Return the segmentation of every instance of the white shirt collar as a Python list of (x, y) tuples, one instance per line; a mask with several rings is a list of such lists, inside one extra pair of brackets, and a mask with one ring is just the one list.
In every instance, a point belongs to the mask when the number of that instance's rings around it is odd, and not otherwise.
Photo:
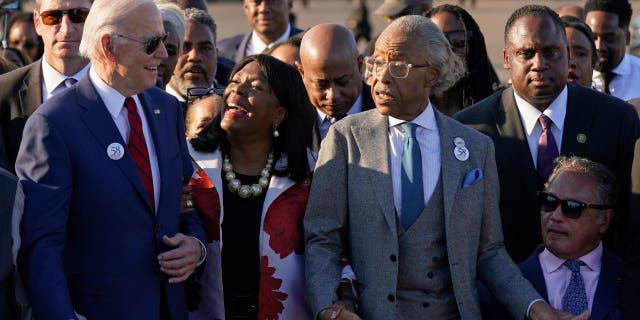
[[(98, 75), (92, 67), (89, 72), (89, 76), (91, 81), (106, 107), (108, 111), (114, 120), (115, 121), (122, 110), (124, 106), (125, 97), (116, 90), (103, 81)], [(141, 105), (137, 95), (132, 96), (138, 105)]]
[[(601, 260), (603, 249), (602, 242), (600, 242), (597, 247), (588, 253), (579, 258), (587, 267), (593, 271), (599, 272), (601, 269)], [(556, 256), (546, 248), (540, 253), (540, 257), (539, 261), (547, 267), (542, 269), (547, 271), (548, 273), (552, 273), (558, 270), (563, 265), (566, 260)]]
[[(437, 130), (437, 126), (435, 116), (434, 109), (430, 101), (428, 101), (428, 105), (422, 113), (412, 120), (410, 122), (414, 123), (423, 128), (430, 130)], [(397, 125), (407, 122), (408, 121), (403, 120), (390, 116), (389, 117), (389, 126), (390, 128)]]
[(566, 112), (568, 93), (567, 85), (565, 87), (552, 103), (542, 112), (519, 96), (514, 89), (514, 94), (517, 107), (520, 113), (522, 122), (523, 122), (525, 131), (527, 135), (531, 135), (534, 128), (538, 122), (538, 119), (543, 113), (550, 118), (555, 126), (563, 133), (563, 128)]
[(70, 77), (75, 79), (77, 81), (81, 79), (86, 73), (88, 69), (89, 70), (91, 63), (89, 63), (79, 71), (75, 74), (70, 76), (62, 74), (56, 70), (43, 58), (42, 61), (42, 71), (44, 86), (45, 91), (42, 92), (48, 96), (51, 96), (53, 91), (65, 80)]
[(178, 101), (182, 102), (186, 102), (185, 98), (180, 94), (169, 84), (168, 83), (165, 87), (165, 91), (175, 97)]
[(285, 31), (277, 40), (272, 43), (268, 44), (264, 42), (260, 38), (257, 34), (255, 30), (252, 32), (246, 54), (249, 55), (255, 54), (259, 54), (263, 52), (268, 48), (272, 47), (274, 45), (278, 44), (287, 40), (291, 31), (291, 25), (288, 23)]

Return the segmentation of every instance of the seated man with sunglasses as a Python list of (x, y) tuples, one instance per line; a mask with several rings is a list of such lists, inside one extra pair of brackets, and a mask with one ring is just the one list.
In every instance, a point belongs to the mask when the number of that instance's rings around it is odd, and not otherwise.
[[(519, 265), (523, 274), (551, 306), (576, 315), (589, 311), (589, 319), (620, 319), (620, 282), (621, 260), (603, 247), (602, 237), (608, 228), (613, 216), (615, 185), (615, 175), (603, 165), (583, 158), (562, 156), (556, 159), (554, 169), (544, 189), (538, 196), (542, 229), (542, 236), (544, 244), (538, 247), (533, 254)], [(496, 312), (494, 307), (494, 315), (487, 318), (495, 319), (501, 312)]]
[(92, 4), (91, 0), (72, 0), (68, 1), (50, 0), (37, 0), (33, 15), (36, 31), (42, 38), (44, 45), (44, 53), (42, 58), (29, 65), (0, 76), (0, 137), (4, 137), (0, 144), (0, 164), (6, 157), (7, 169), (12, 172), (22, 137), (23, 128), (28, 117), (44, 102), (83, 77), (89, 68), (89, 60), (80, 56), (78, 48), (83, 32), (84, 24)]

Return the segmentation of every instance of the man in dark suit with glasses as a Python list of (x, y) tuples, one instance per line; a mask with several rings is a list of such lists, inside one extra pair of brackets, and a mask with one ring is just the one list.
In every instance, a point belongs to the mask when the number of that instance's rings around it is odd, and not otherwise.
[(0, 76), (0, 137), (4, 137), (0, 144), (0, 164), (6, 161), (8, 170), (13, 172), (15, 162), (22, 136), (22, 132), (27, 118), (45, 101), (82, 78), (89, 68), (89, 60), (80, 56), (78, 49), (86, 18), (93, 1), (89, 0), (72, 0), (68, 1), (44, 0), (37, 0), (33, 14), (33, 18), (37, 33), (41, 36), (44, 43), (44, 53), (42, 58), (29, 65)]

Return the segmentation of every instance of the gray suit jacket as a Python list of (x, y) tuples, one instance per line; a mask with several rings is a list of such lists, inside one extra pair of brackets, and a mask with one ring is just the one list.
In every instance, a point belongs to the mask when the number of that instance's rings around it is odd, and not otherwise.
[(22, 137), (22, 133), (27, 117), (33, 113), (42, 103), (42, 60), (40, 59), (31, 64), (0, 76), (0, 139), (0, 167), (4, 167), (9, 171), (14, 172), (14, 166), (19, 147)]
[[(397, 285), (398, 266), (396, 258), (399, 248), (389, 160), (388, 117), (380, 115), (377, 110), (370, 110), (344, 119), (332, 126), (323, 142), (315, 172), (304, 222), (306, 246), (306, 279), (309, 296), (314, 314), (330, 306), (337, 298), (335, 293), (340, 277), (340, 258), (343, 253), (349, 256), (358, 281), (358, 292), (360, 299), (360, 315), (365, 319), (393, 319), (396, 313), (395, 296)], [(540, 297), (523, 277), (504, 249), (498, 204), (499, 190), (493, 145), (489, 138), (435, 111), (441, 142), (441, 175), (444, 194), (445, 226), (448, 253), (454, 292), (462, 319), (481, 319), (480, 306), (475, 281), (477, 277), (506, 305), (515, 317), (524, 318), (530, 302)], [(463, 137), (470, 154), (468, 161), (458, 161), (453, 154), (455, 137)], [(463, 188), (464, 175), (476, 168), (482, 170), (484, 178), (475, 184)]]

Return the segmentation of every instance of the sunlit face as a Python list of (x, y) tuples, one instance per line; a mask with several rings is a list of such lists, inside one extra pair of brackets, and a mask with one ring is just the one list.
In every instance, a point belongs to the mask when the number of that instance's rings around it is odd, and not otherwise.
[(44, 57), (48, 63), (55, 67), (67, 60), (79, 59), (79, 46), (82, 36), (84, 23), (75, 23), (70, 20), (67, 14), (63, 15), (61, 22), (56, 25), (45, 25), (39, 13), (52, 10), (65, 10), (79, 8), (91, 8), (91, 3), (87, 0), (43, 0), (40, 7), (34, 11), (34, 21), (37, 34), (41, 36), (44, 43), (45, 52)]
[(158, 68), (158, 79), (161, 80), (163, 87), (167, 85), (170, 80), (178, 60), (178, 56), (180, 53), (180, 40), (178, 36), (176, 29), (171, 23), (165, 22), (163, 24), (166, 32), (169, 34), (165, 42), (165, 46), (167, 53), (167, 58), (163, 61), (161, 63)]
[(592, 84), (592, 79), (593, 67), (592, 62), (593, 52), (591, 43), (585, 34), (580, 31), (570, 27), (565, 28), (567, 36), (567, 40), (569, 44), (569, 67), (568, 82), (577, 83), (590, 88)]
[(245, 14), (253, 30), (257, 32), (264, 42), (271, 43), (280, 37), (286, 30), (289, 20), (289, 15), (292, 5), (292, 0), (244, 0), (244, 4), (243, 6)]
[(568, 73), (568, 50), (563, 29), (558, 28), (547, 18), (531, 16), (525, 16), (515, 21), (508, 35), (504, 56), (504, 67), (509, 70), (514, 89), (520, 97), (539, 109), (545, 109), (558, 95), (566, 85)]
[(165, 33), (161, 16), (157, 8), (153, 3), (149, 3), (136, 8), (137, 12), (133, 12), (126, 17), (122, 23), (128, 31), (117, 32), (132, 39), (128, 39), (116, 36), (112, 36), (113, 42), (115, 46), (115, 54), (114, 78), (111, 85), (123, 95), (128, 96), (139, 93), (147, 89), (152, 87), (156, 84), (158, 65), (167, 58), (167, 52), (163, 43), (161, 42), (153, 53), (147, 54), (146, 49), (144, 44), (139, 42), (160, 36)]
[(27, 23), (22, 21), (18, 21), (13, 24), (8, 34), (9, 46), (25, 52), (30, 57), (32, 61), (39, 59), (40, 41), (33, 24)]
[(187, 21), (182, 53), (179, 56), (174, 71), (174, 75), (171, 79), (172, 87), (178, 90), (180, 94), (186, 97), (187, 89), (193, 87), (210, 87), (213, 83), (217, 67), (217, 55), (214, 36), (210, 28), (203, 24), (191, 21)]
[(313, 59), (304, 59), (301, 70), (303, 81), (311, 103), (326, 115), (334, 117), (339, 117), (344, 116), (357, 100), (362, 90), (362, 81), (359, 70), (357, 58), (353, 56), (346, 56), (324, 61)]
[(620, 62), (624, 56), (629, 37), (628, 30), (624, 30), (618, 26), (619, 19), (617, 14), (600, 11), (592, 11), (587, 13), (585, 21), (593, 31), (598, 58), (598, 62), (595, 69), (604, 72), (608, 72), (614, 69)]
[(281, 106), (275, 94), (269, 84), (266, 77), (261, 71), (257, 62), (253, 61), (246, 65), (236, 73), (232, 75), (225, 92), (224, 114), (221, 123), (221, 127), (230, 134), (241, 134), (247, 136), (271, 137), (272, 132), (274, 125), (279, 125), (282, 121), (286, 112), (285, 108)]
[(185, 119), (185, 133), (188, 140), (196, 137), (198, 133), (207, 126), (220, 111), (223, 104), (223, 101), (221, 96), (215, 94), (198, 101), (187, 108)]
[(464, 60), (466, 55), (467, 43), (467, 33), (465, 27), (457, 16), (445, 11), (434, 14), (429, 18), (434, 22), (447, 38), (453, 51)]
[[(561, 206), (558, 206), (553, 212), (541, 212), (542, 234), (543, 241), (547, 249), (562, 259), (577, 259), (594, 249), (607, 229), (612, 215), (611, 211), (588, 208), (584, 208), (579, 218), (575, 219), (567, 218), (562, 212)], [(594, 179), (583, 174), (570, 171), (563, 171), (555, 178), (547, 191), (559, 198), (575, 200), (590, 204), (603, 204), (597, 193), (597, 185)]]
[[(383, 115), (387, 115), (409, 121), (414, 119), (426, 108), (431, 88), (436, 82), (440, 72), (430, 67), (411, 68), (406, 78), (395, 78), (390, 73), (387, 66), (379, 74), (370, 76), (368, 80), (371, 85), (372, 95), (378, 111)], [(376, 41), (375, 50), (372, 57), (386, 62), (393, 61), (403, 62), (409, 64), (427, 64), (427, 56), (425, 52), (429, 48), (423, 48), (413, 45), (413, 41), (397, 28), (387, 28)]]

